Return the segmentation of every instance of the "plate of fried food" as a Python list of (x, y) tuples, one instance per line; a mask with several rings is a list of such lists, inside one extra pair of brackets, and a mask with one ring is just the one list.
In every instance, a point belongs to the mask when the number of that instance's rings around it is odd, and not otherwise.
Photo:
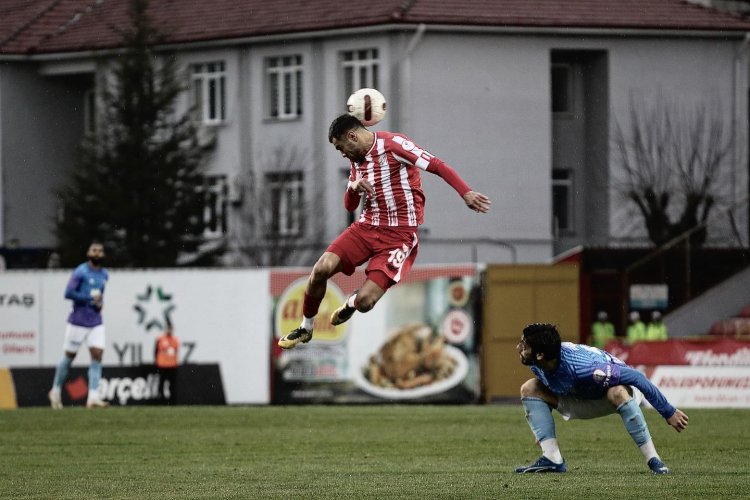
[(410, 323), (399, 328), (369, 359), (355, 374), (354, 382), (362, 390), (372, 395), (388, 399), (413, 399), (442, 393), (454, 387), (463, 381), (468, 372), (468, 359), (462, 351), (446, 343), (443, 335), (436, 335), (432, 328), (422, 323)]

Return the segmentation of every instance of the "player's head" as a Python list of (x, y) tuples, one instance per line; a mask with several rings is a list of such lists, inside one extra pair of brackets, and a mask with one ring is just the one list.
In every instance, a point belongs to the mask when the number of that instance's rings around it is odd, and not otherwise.
[(533, 365), (543, 361), (551, 361), (559, 358), (561, 341), (559, 333), (555, 325), (540, 323), (534, 323), (525, 327), (522, 334), (522, 338), (518, 345), (519, 355), (522, 363), (526, 365)]
[(328, 136), (331, 143), (333, 142), (333, 139), (341, 139), (350, 131), (364, 128), (361, 122), (355, 117), (346, 113), (336, 117), (330, 124)]
[(87, 259), (92, 265), (97, 266), (101, 265), (105, 256), (105, 252), (103, 243), (97, 240), (93, 240), (88, 247), (86, 255)]
[(608, 319), (608, 315), (606, 311), (599, 311), (597, 315), (598, 322), (599, 321), (607, 321)]
[(370, 133), (357, 118), (348, 114), (342, 114), (334, 119), (330, 125), (329, 130), (329, 141), (342, 155), (350, 160), (360, 163), (363, 161), (367, 152), (371, 148), (371, 143), (368, 139)]

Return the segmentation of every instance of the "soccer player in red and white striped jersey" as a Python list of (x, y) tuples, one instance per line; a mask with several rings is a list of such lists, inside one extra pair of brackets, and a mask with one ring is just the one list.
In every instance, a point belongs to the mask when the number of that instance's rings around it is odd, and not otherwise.
[(365, 128), (355, 117), (345, 114), (334, 119), (329, 128), (329, 141), (343, 156), (351, 161), (351, 170), (344, 201), (347, 210), (354, 211), (360, 204), (362, 194), (366, 197), (362, 215), (332, 242), (314, 266), (308, 281), (303, 302), (303, 320), (301, 326), (279, 340), (278, 345), (287, 350), (312, 340), (314, 320), (326, 291), (328, 279), (340, 271), (350, 276), (359, 265), (368, 262), (365, 282), (347, 301), (332, 314), (331, 323), (337, 325), (349, 320), (355, 311), (366, 312), (372, 309), (385, 292), (407, 274), (416, 257), (418, 249), (417, 229), (423, 222), (425, 196), (422, 188), (420, 172), (424, 170), (441, 177), (462, 197), (468, 208), (480, 213), (486, 213), (492, 203), (487, 196), (471, 189), (454, 169), (401, 134), (388, 132), (373, 132)]

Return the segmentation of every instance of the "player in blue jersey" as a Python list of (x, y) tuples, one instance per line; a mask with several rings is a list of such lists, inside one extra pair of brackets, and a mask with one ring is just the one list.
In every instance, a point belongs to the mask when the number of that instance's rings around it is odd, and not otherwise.
[(109, 404), (102, 400), (98, 392), (98, 388), (102, 370), (101, 362), (105, 345), (105, 332), (101, 312), (103, 305), (103, 295), (109, 272), (102, 265), (105, 254), (103, 245), (95, 241), (90, 244), (87, 253), (87, 261), (74, 270), (65, 290), (65, 298), (72, 301), (73, 307), (67, 322), (64, 345), (64, 355), (56, 369), (52, 388), (48, 394), (52, 409), (62, 409), (61, 389), (73, 360), (81, 344), (85, 341), (89, 348), (91, 360), (88, 372), (88, 391), (87, 408), (105, 407)]
[(605, 351), (589, 346), (562, 341), (555, 325), (538, 323), (527, 326), (517, 347), (521, 362), (530, 367), (536, 377), (521, 385), (521, 399), (529, 425), (544, 454), (531, 465), (517, 468), (516, 473), (565, 472), (566, 466), (557, 443), (554, 420), (551, 412), (554, 408), (567, 420), (572, 418), (585, 419), (619, 413), (628, 432), (644, 456), (649, 469), (655, 474), (667, 474), (671, 472), (664, 464), (657, 453), (639, 405), (644, 396), (677, 432), (685, 430), (688, 424), (688, 416), (671, 405), (657, 387), (641, 373)]

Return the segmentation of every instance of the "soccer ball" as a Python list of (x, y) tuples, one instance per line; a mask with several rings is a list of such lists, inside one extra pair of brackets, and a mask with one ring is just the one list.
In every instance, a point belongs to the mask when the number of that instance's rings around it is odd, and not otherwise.
[(382, 93), (375, 89), (369, 88), (364, 88), (358, 90), (351, 94), (347, 101), (347, 112), (361, 121), (363, 125), (368, 126), (374, 125), (381, 121), (385, 115), (387, 103)]

